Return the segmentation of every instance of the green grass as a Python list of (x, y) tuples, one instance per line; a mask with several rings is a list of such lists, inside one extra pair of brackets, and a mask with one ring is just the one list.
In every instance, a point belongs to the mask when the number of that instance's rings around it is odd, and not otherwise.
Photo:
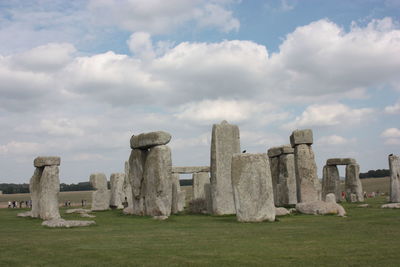
[[(16, 217), (17, 209), (0, 209), (0, 266), (180, 266), (246, 266), (250, 265), (269, 266), (398, 266), (400, 259), (400, 210), (382, 209), (378, 207), (385, 202), (384, 198), (368, 199), (371, 208), (358, 208), (356, 204), (343, 204), (348, 213), (348, 217), (300, 215), (280, 216), (279, 221), (272, 223), (237, 223), (235, 216), (178, 215), (172, 216), (167, 221), (157, 221), (150, 218), (122, 215), (121, 211), (116, 210), (96, 213), (97, 225), (84, 228), (58, 229), (50, 229), (41, 226), (41, 221), (37, 219)], [(62, 216), (67, 219), (81, 219), (77, 214), (66, 215), (61, 208)]]

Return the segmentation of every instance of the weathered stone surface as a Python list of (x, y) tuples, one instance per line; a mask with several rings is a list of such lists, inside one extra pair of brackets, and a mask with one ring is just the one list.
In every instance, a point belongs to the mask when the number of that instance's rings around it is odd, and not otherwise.
[(169, 133), (162, 131), (157, 131), (155, 132), (143, 133), (136, 136), (132, 136), (130, 141), (130, 145), (132, 149), (147, 149), (155, 146), (162, 145), (166, 145), (171, 140), (171, 136)]
[(30, 187), (29, 185), (30, 190), (31, 202), (32, 200), (31, 216), (34, 218), (39, 218), (40, 216), (40, 204), (39, 202), (41, 190), (40, 189), (40, 180), (44, 168), (35, 168), (34, 174), (33, 175), (30, 181)]
[(279, 175), (277, 187), (278, 196), (277, 198), (279, 205), (291, 205), (297, 203), (297, 197), (296, 180), (295, 169), (294, 154), (287, 153), (289, 154), (281, 154), (279, 157)]
[(232, 183), (234, 196), (237, 220), (241, 222), (259, 222), (267, 220), (270, 221), (275, 221), (275, 208), (273, 198), (272, 180), (269, 166), (269, 162), (267, 154), (235, 154), (232, 158)]
[(193, 199), (204, 198), (205, 200), (205, 186), (206, 184), (210, 184), (210, 180), (209, 173), (207, 172), (201, 172), (197, 173), (193, 173), (192, 177), (193, 183), (192, 181)]
[(110, 191), (111, 195), (110, 200), (110, 207), (120, 209), (124, 209), (123, 204), (125, 196), (123, 189), (125, 177), (125, 173), (112, 173), (110, 177)]
[(172, 173), (188, 174), (193, 173), (206, 172), (210, 172), (210, 166), (189, 166), (179, 167), (176, 166), (172, 167)]
[(341, 198), (340, 183), (340, 178), (338, 169), (336, 165), (325, 165), (323, 169), (322, 190), (322, 200), (325, 200), (325, 196), (330, 193), (333, 193), (336, 197), (336, 202), (339, 202)]
[(272, 182), (273, 192), (274, 201), (275, 205), (279, 206), (282, 204), (280, 203), (279, 202), (279, 190), (278, 186), (279, 176), (279, 157), (271, 157), (273, 158), (269, 158), (271, 175)]
[(183, 211), (186, 206), (186, 191), (181, 190), (179, 193), (178, 198), (178, 212), (179, 212)]
[(18, 217), (32, 217), (32, 212), (30, 211), (25, 211), (27, 212), (18, 213), (17, 216)]
[(91, 174), (90, 178), (90, 182), (91, 184), (96, 190), (92, 192), (92, 205), (91, 210), (96, 211), (100, 211), (107, 210), (109, 209), (110, 199), (110, 193), (107, 187), (107, 180), (105, 174), (101, 173), (94, 173), (96, 174)]
[(240, 135), (238, 126), (230, 124), (224, 121), (219, 124), (214, 124), (212, 129), (211, 148), (211, 168), (210, 172), (211, 176), (211, 187), (213, 213), (217, 215), (234, 214), (235, 210), (231, 178), (231, 165), (232, 155), (236, 153), (240, 153)]
[(400, 207), (400, 203), (388, 203), (390, 204), (385, 204), (380, 207), (382, 208), (388, 208), (399, 209)]
[(205, 184), (205, 192), (206, 208), (206, 212), (207, 214), (211, 214), (213, 213), (212, 198), (211, 188), (211, 184)]
[(296, 204), (296, 208), (297, 212), (305, 214), (321, 215), (332, 214), (336, 214), (339, 216), (343, 217), (347, 214), (346, 213), (343, 207), (335, 202), (326, 202), (318, 200), (319, 201), (315, 201), (304, 203), (298, 203)]
[(168, 216), (162, 215), (158, 216), (153, 216), (152, 218), (155, 220), (163, 221), (168, 219)]
[(82, 227), (96, 224), (95, 221), (90, 221), (70, 220), (66, 220), (59, 218), (57, 219), (43, 221), (42, 226), (45, 226), (53, 228), (63, 228), (78, 227)]
[(34, 166), (37, 167), (52, 166), (54, 165), (59, 166), (61, 161), (60, 157), (57, 157), (51, 156), (49, 157), (38, 157), (34, 159)]
[(59, 209), (58, 196), (60, 188), (59, 175), (59, 171), (58, 166), (45, 166), (43, 170), (42, 175), (40, 179), (40, 196), (39, 201), (40, 213), (40, 217), (44, 220), (49, 220), (56, 219), (60, 218)]
[(75, 209), (68, 209), (64, 212), (68, 214), (74, 213), (79, 214), (90, 213), (91, 211), (90, 209), (86, 209), (79, 208)]
[(355, 164), (357, 163), (355, 159), (351, 158), (332, 158), (327, 160), (326, 165), (342, 165)]
[(145, 211), (146, 215), (155, 216), (169, 216), (171, 212), (172, 188), (171, 168), (172, 169), (171, 151), (168, 146), (162, 145), (164, 146), (157, 146), (150, 149), (147, 156), (145, 164), (144, 173), (145, 201)]
[(179, 209), (180, 194), (181, 192), (179, 178), (179, 174), (177, 173), (172, 173), (172, 197), (171, 210), (171, 214), (175, 214), (181, 211)]
[(389, 160), (390, 178), (390, 202), (400, 202), (400, 160), (399, 156), (393, 155), (389, 155), (388, 160)]
[(144, 178), (144, 168), (148, 152), (147, 150), (133, 149), (130, 156), (129, 161), (129, 179), (131, 184), (132, 190), (132, 206), (133, 210), (132, 211), (134, 215), (145, 215), (145, 203), (144, 199), (145, 195)]
[(80, 215), (81, 217), (90, 218), (94, 218), (97, 216), (85, 213), (81, 213)]
[(366, 208), (371, 206), (368, 204), (361, 204), (356, 207)]
[[(350, 164), (346, 166), (345, 182), (346, 200), (349, 202), (362, 202), (364, 201), (362, 185), (360, 180), (359, 177), (359, 170), (360, 168), (358, 164)], [(352, 199), (351, 196), (352, 194), (355, 195), (355, 199)]]
[(269, 149), (268, 149), (267, 153), (269, 158), (270, 157), (271, 158), (279, 156), (281, 153), (281, 146), (277, 146), (279, 147), (273, 147)]
[(309, 145), (313, 144), (313, 134), (311, 129), (306, 129), (302, 130), (297, 130), (293, 131), (290, 137), (291, 146), (294, 147), (297, 145), (305, 144)]
[(129, 161), (126, 161), (125, 164), (125, 177), (123, 187), (124, 197), (124, 201), (125, 201), (125, 198), (128, 203), (128, 207), (132, 207), (133, 205), (132, 187), (131, 184), (129, 177)]
[(291, 214), (289, 213), (291, 212), (287, 209), (282, 207), (276, 207), (275, 210), (275, 216), (283, 216)]
[(294, 152), (294, 151), (293, 147), (289, 144), (290, 145), (285, 145), (281, 147), (281, 154), (293, 154)]
[(315, 160), (314, 153), (311, 147), (305, 144), (295, 145), (294, 153), (295, 155), (295, 168), (297, 184), (297, 192), (298, 202), (309, 202), (313, 201), (320, 200), (320, 192), (321, 186), (317, 174), (317, 168)]
[(123, 209), (123, 214), (130, 215), (134, 215), (133, 207), (131, 206), (129, 206)]

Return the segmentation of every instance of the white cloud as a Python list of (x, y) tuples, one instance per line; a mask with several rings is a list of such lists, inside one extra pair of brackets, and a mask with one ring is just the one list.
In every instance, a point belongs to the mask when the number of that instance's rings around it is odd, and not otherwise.
[(46, 132), (51, 135), (62, 135), (81, 136), (85, 133), (82, 129), (77, 126), (75, 122), (69, 119), (65, 118), (58, 118), (56, 119), (45, 119), (41, 120), (40, 125), (42, 129)]
[(385, 107), (384, 111), (386, 112), (384, 113), (391, 114), (400, 114), (400, 101), (398, 101), (398, 102), (391, 106), (389, 106)]
[(396, 128), (390, 128), (386, 129), (386, 130), (382, 132), (381, 136), (385, 138), (400, 138), (400, 129)]
[(327, 136), (324, 136), (320, 138), (316, 141), (316, 144), (321, 145), (342, 145), (350, 143), (350, 142), (354, 142), (356, 140), (350, 140), (342, 136), (336, 135), (331, 135)]
[(324, 105), (316, 104), (308, 106), (301, 115), (296, 117), (294, 121), (291, 122), (284, 125), (284, 129), (290, 129), (310, 127), (333, 126), (355, 124), (359, 123), (368, 117), (374, 111), (371, 108), (353, 109), (343, 104), (336, 103), (334, 104), (328, 104)]
[(2, 145), (0, 145), (0, 154), (7, 155), (15, 155), (26, 156), (37, 155), (37, 154), (42, 152), (44, 148), (43, 149), (43, 145), (35, 142), (25, 142), (11, 141), (6, 144)]
[(132, 53), (141, 58), (145, 60), (149, 60), (154, 59), (155, 55), (150, 34), (145, 32), (136, 32), (132, 34), (127, 42), (129, 48)]
[(201, 27), (214, 27), (214, 26), (224, 32), (237, 31), (239, 30), (240, 24), (239, 20), (233, 17), (232, 11), (228, 11), (223, 7), (219, 5), (215, 4), (206, 4), (204, 9), (199, 11), (200, 15), (198, 19), (198, 22)]

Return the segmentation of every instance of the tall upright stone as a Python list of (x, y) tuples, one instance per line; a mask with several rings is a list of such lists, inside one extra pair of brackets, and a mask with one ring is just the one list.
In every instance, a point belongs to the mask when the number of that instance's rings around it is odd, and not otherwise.
[(270, 166), (272, 182), (273, 189), (274, 203), (279, 206), (280, 205), (279, 201), (279, 197), (280, 193), (278, 192), (279, 172), (279, 156), (274, 156), (276, 157), (271, 157), (269, 158), (270, 162)]
[(110, 177), (110, 190), (111, 194), (110, 201), (110, 207), (119, 209), (123, 209), (123, 204), (125, 196), (123, 189), (125, 177), (125, 173), (112, 173)]
[(145, 204), (145, 211), (146, 215), (155, 216), (168, 216), (171, 214), (172, 192), (172, 168), (171, 151), (169, 147), (165, 145), (161, 145), (150, 148), (145, 163), (144, 172)]
[(144, 182), (143, 184), (144, 178), (144, 167), (146, 159), (148, 152), (147, 150), (136, 149), (132, 149), (131, 154), (129, 160), (129, 178), (132, 189), (132, 211), (134, 215), (145, 215), (144, 202), (145, 193)]
[(392, 154), (387, 158), (389, 159), (390, 179), (390, 202), (396, 202), (396, 203), (400, 202), (400, 157)]
[(336, 165), (325, 165), (323, 170), (322, 173), (322, 200), (325, 201), (326, 194), (327, 195), (331, 193), (334, 194), (336, 198), (336, 202), (340, 201), (340, 180), (339, 171)]
[(278, 192), (279, 192), (278, 199), (279, 204), (284, 205), (292, 205), (297, 203), (297, 196), (295, 166), (294, 154), (294, 150), (290, 147), (283, 146), (282, 149), (282, 153), (279, 157), (279, 165)]
[(185, 198), (186, 196), (185, 191), (182, 191), (180, 185), (179, 173), (172, 173), (172, 199), (171, 214), (175, 214), (184, 210), (185, 204)]
[(193, 173), (192, 177), (192, 181), (193, 199), (206, 199), (205, 188), (206, 184), (210, 184), (210, 180), (209, 173), (207, 172), (201, 172), (197, 173)]
[(294, 149), (295, 163), (295, 168), (297, 184), (297, 192), (298, 202), (310, 202), (320, 200), (320, 194), (321, 186), (317, 174), (317, 165), (316, 165), (314, 153), (311, 146), (313, 142), (313, 135), (311, 129), (304, 130), (295, 130), (290, 137), (291, 144)]
[(58, 166), (55, 165), (51, 166), (45, 166), (43, 170), (42, 175), (40, 179), (40, 196), (39, 201), (40, 213), (40, 217), (44, 220), (48, 220), (57, 219), (61, 218), (59, 211), (58, 195), (60, 190), (59, 172)]
[(360, 168), (358, 164), (348, 164), (346, 167), (345, 188), (346, 194), (346, 198), (347, 202), (362, 202), (364, 201), (362, 185), (360, 180), (359, 177), (359, 170)]
[(94, 211), (100, 211), (107, 210), (109, 209), (110, 199), (110, 193), (108, 189), (107, 180), (105, 174), (101, 173), (95, 173), (90, 175), (90, 183), (95, 190), (95, 191), (92, 192), (92, 205), (91, 209)]
[(33, 175), (30, 181), (30, 187), (29, 185), (31, 200), (32, 202), (31, 217), (38, 218), (40, 218), (40, 206), (39, 201), (41, 192), (40, 183), (40, 179), (42, 175), (43, 169), (44, 168), (35, 168), (34, 174)]
[(236, 153), (240, 153), (240, 135), (238, 126), (232, 125), (225, 121), (220, 124), (214, 124), (212, 129), (211, 148), (211, 162), (210, 166), (211, 178), (211, 188), (213, 213), (217, 215), (234, 214), (235, 210), (231, 177), (231, 166), (232, 156)]
[(267, 154), (235, 154), (232, 158), (232, 182), (237, 220), (241, 222), (259, 222), (267, 220), (270, 221), (275, 221), (275, 209), (273, 195), (272, 181), (268, 157)]
[(125, 173), (124, 180), (123, 188), (124, 196), (124, 201), (126, 197), (126, 200), (129, 208), (132, 208), (133, 204), (132, 195), (132, 188), (131, 183), (129, 177), (129, 161), (125, 161), (124, 172)]

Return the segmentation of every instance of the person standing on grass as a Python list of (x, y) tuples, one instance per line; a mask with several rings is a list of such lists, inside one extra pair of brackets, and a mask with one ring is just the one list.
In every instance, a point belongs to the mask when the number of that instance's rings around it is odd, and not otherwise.
[(11, 208), (12, 204), (12, 202), (10, 201), (8, 201), (8, 208)]

